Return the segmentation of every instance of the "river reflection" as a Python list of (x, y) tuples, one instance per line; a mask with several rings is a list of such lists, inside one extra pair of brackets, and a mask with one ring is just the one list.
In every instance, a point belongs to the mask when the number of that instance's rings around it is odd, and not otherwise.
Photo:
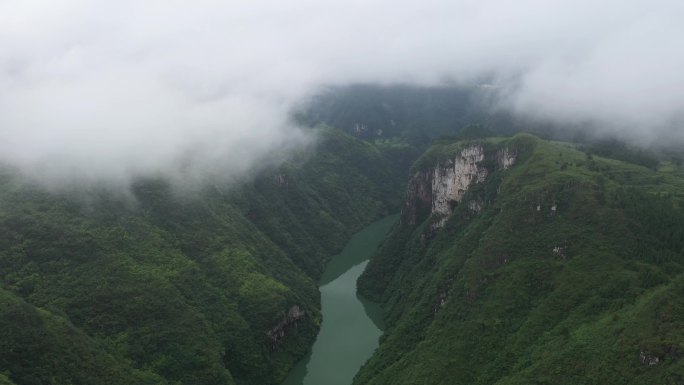
[(378, 346), (378, 339), (382, 333), (382, 313), (379, 305), (363, 298), (356, 293), (356, 281), (364, 270), (370, 257), (399, 216), (393, 215), (372, 224), (355, 234), (340, 254), (332, 258), (321, 278), (320, 286), (323, 322), (320, 331), (309, 355), (300, 361), (292, 370), (283, 385), (349, 385), (360, 368)]

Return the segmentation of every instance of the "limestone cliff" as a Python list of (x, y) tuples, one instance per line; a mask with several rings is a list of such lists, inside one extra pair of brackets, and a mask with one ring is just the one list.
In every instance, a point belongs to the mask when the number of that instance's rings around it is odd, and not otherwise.
[[(461, 203), (466, 193), (473, 184), (484, 183), (489, 175), (499, 169), (509, 169), (516, 161), (516, 151), (508, 147), (501, 148), (497, 150), (486, 150), (482, 144), (476, 143), (467, 145), (458, 151), (456, 155), (438, 162), (434, 166), (416, 172), (410, 179), (407, 191), (407, 197), (403, 213), (403, 220), (411, 225), (417, 223), (418, 218), (429, 213), (433, 217), (432, 229), (437, 229), (444, 226), (457, 205)], [(473, 212), (480, 212), (483, 203), (478, 200), (470, 200), (467, 205)]]

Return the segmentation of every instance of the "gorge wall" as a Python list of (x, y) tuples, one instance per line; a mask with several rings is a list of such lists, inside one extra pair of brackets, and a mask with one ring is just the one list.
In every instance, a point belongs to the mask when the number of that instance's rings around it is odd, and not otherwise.
[(386, 329), (378, 350), (357, 375), (355, 385), (448, 384), (463, 385), (551, 383), (561, 385), (582, 383), (639, 385), (648, 383), (681, 384), (684, 377), (681, 342), (684, 338), (684, 301), (681, 295), (684, 285), (684, 231), (667, 231), (684, 222), (683, 202), (675, 193), (684, 186), (684, 178), (625, 162), (591, 156), (569, 143), (549, 142), (525, 134), (506, 139), (495, 138), (474, 142), (437, 142), (412, 168), (401, 222), (370, 262), (358, 284), (361, 293), (384, 304)]
[[(433, 220), (431, 226), (433, 230), (443, 227), (457, 205), (461, 203), (466, 193), (472, 184), (484, 183), (490, 174), (500, 169), (509, 169), (516, 161), (516, 151), (508, 147), (497, 149), (487, 148), (481, 143), (467, 144), (454, 155), (438, 162), (433, 167), (415, 172), (408, 183), (406, 200), (403, 215), (404, 220), (409, 224), (416, 224), (421, 215), (429, 212)], [(468, 201), (468, 207), (475, 212), (481, 210), (482, 202), (476, 196)]]

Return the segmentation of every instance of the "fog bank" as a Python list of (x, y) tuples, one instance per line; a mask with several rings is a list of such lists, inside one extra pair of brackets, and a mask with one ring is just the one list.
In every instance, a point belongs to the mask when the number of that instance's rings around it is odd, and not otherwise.
[(7, 0), (0, 3), (0, 160), (44, 179), (82, 178), (126, 181), (141, 175), (190, 175), (208, 168), (229, 178), (241, 176), (273, 154), (310, 143), (311, 138), (288, 120), (289, 111), (323, 86), (359, 83), (438, 85), (446, 82), (472, 84), (486, 80), (500, 91), (501, 106), (522, 114), (562, 123), (593, 122), (604, 131), (647, 142), (684, 140), (681, 122), (684, 115), (684, 23), (684, 4), (678, 1), (498, 1), (489, 0), (421, 1), (312, 1), (161, 1)]

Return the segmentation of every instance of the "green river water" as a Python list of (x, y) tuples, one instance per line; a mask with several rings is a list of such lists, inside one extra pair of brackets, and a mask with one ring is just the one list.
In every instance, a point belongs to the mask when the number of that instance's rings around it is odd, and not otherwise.
[(368, 260), (399, 216), (393, 215), (373, 223), (354, 235), (341, 253), (331, 259), (327, 266), (319, 284), (323, 318), (320, 331), (310, 353), (296, 365), (282, 385), (349, 385), (357, 372), (378, 346), (378, 340), (382, 333), (382, 318), (380, 306), (358, 296), (356, 290), (356, 281), (366, 267)]

